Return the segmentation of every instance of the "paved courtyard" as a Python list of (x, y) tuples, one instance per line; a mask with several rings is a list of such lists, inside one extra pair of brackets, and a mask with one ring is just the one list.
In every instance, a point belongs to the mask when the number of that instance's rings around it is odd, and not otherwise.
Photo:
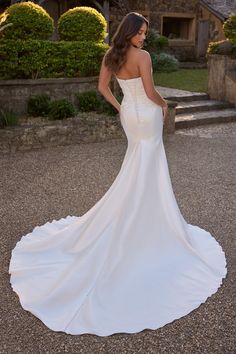
[(88, 334), (77, 336), (68, 335), (64, 333), (51, 331), (38, 319), (21, 308), (16, 294), (12, 291), (9, 281), (8, 267), (11, 251), (21, 236), (29, 232), (37, 225), (70, 215), (80, 215), (87, 211), (104, 193), (109, 187), (119, 171), (126, 148), (126, 140), (116, 140), (99, 143), (55, 147), (46, 149), (0, 156), (0, 251), (1, 256), (0, 309), (0, 354), (31, 354), (46, 353), (51, 354), (72, 353), (95, 354), (99, 353), (116, 354), (136, 353), (147, 354), (232, 354), (236, 352), (235, 311), (235, 271), (236, 267), (235, 246), (235, 214), (235, 202), (236, 198), (235, 181), (236, 161), (235, 157), (236, 147), (236, 123), (198, 127), (186, 130), (179, 130), (173, 135), (164, 136), (164, 141), (174, 192), (182, 213), (187, 221), (209, 230), (222, 246), (226, 254), (228, 273), (220, 289), (198, 308), (186, 316), (156, 330), (146, 329), (136, 334), (115, 334), (106, 338)]

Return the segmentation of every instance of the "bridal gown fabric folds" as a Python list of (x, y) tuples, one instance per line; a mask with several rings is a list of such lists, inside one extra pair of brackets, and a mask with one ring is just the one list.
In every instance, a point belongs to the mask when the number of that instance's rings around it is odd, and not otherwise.
[(225, 254), (220, 245), (209, 232), (197, 226), (188, 224), (181, 214), (173, 192), (162, 138), (163, 120), (162, 109), (146, 96), (141, 77), (127, 80), (117, 79), (124, 94), (120, 114), (121, 123), (128, 140), (127, 150), (120, 170), (112, 185), (100, 200), (87, 212), (81, 216), (70, 216), (35, 227), (32, 232), (22, 237), (13, 250), (9, 269), (12, 288), (18, 294), (22, 307), (38, 317), (46, 326), (55, 331), (62, 331), (73, 335), (87, 333), (106, 336), (116, 333), (132, 333), (148, 329), (157, 329), (191, 312), (218, 290), (227, 272)]

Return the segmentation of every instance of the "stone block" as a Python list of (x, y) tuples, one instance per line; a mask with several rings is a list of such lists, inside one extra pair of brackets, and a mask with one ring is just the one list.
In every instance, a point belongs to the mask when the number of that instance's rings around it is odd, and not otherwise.
[(164, 127), (163, 133), (166, 134), (173, 134), (175, 131), (175, 123), (176, 107), (178, 103), (173, 101), (168, 101), (168, 112), (167, 117), (165, 122)]
[(236, 71), (236, 58), (232, 56), (222, 55), (216, 54), (208, 55), (208, 92), (210, 99), (223, 100), (233, 103), (236, 107), (236, 95), (230, 91), (233, 89), (235, 92), (235, 85), (232, 73)]
[(229, 102), (234, 104), (235, 107), (236, 105), (236, 67), (235, 70), (232, 70), (226, 71), (225, 82), (225, 95), (227, 99)]

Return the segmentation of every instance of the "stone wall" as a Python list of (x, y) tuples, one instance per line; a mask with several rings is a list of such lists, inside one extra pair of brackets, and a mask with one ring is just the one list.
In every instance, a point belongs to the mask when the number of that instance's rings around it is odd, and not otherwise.
[(236, 58), (234, 57), (223, 55), (212, 54), (208, 56), (208, 93), (211, 99), (221, 100), (225, 100), (232, 103), (236, 106)]
[(126, 138), (118, 118), (99, 114), (93, 113), (84, 113), (74, 118), (70, 118), (60, 121), (50, 121), (39, 124), (24, 124), (14, 127), (8, 127), (0, 130), (0, 153), (8, 153), (18, 151), (23, 151), (42, 148), (51, 146), (66, 145), (82, 143), (100, 142), (111, 139), (120, 138)]
[(73, 104), (75, 100), (75, 95), (79, 92), (97, 88), (98, 81), (98, 77), (87, 77), (83, 78), (67, 78), (41, 79), (33, 80), (29, 79), (25, 80), (0, 80), (0, 105), (1, 109), (6, 110), (11, 110), (20, 115), (27, 113), (27, 102), (30, 96), (32, 95), (45, 93), (49, 95), (52, 99), (65, 98), (69, 99)]
[[(120, 121), (119, 115), (113, 117), (92, 112), (87, 113), (80, 113), (77, 117), (54, 121), (45, 121), (45, 119), (39, 118), (31, 118), (31, 120), (21, 121), (19, 126), (5, 128), (0, 130), (0, 153), (9, 153), (19, 151), (23, 151), (42, 148), (51, 146), (66, 145), (84, 143), (100, 142), (112, 139), (122, 138), (126, 139), (125, 134)], [(169, 102), (169, 110), (167, 119), (164, 125), (164, 134), (170, 134), (175, 132), (175, 112), (176, 102)]]
[(236, 108), (236, 67), (235, 70), (230, 70), (226, 71), (225, 82), (225, 96), (229, 102), (233, 103), (235, 106)]

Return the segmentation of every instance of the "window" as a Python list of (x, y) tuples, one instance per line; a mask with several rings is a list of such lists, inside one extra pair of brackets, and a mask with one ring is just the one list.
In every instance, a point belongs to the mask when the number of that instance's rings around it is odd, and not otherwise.
[(162, 34), (168, 38), (170, 40), (193, 40), (194, 38), (194, 18), (192, 17), (186, 17), (182, 16), (177, 18), (175, 14), (170, 16), (167, 15), (167, 16), (163, 16), (162, 21)]

